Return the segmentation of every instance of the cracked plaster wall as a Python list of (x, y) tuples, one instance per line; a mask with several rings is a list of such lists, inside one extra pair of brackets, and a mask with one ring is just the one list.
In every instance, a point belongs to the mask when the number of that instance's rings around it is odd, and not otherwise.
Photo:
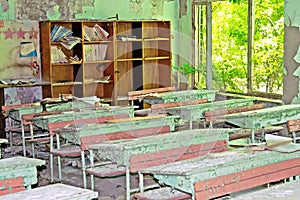
[(300, 5), (300, 0), (285, 0), (285, 33), (284, 56), (284, 70), (285, 76), (283, 81), (284, 85), (283, 96), (283, 100), (286, 104), (293, 103), (300, 103), (300, 78), (299, 80), (300, 72), (300, 9), (299, 11)]

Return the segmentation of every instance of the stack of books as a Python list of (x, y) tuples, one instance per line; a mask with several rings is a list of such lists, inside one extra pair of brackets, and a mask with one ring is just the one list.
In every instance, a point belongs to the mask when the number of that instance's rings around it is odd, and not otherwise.
[(94, 27), (92, 27), (84, 26), (84, 39), (88, 41), (95, 41), (108, 40), (109, 33), (102, 28), (102, 27), (97, 24), (96, 23)]
[(58, 39), (65, 37), (72, 36), (73, 32), (69, 29), (63, 26), (55, 25), (54, 26), (51, 31), (50, 36), (51, 41), (56, 42), (60, 40)]

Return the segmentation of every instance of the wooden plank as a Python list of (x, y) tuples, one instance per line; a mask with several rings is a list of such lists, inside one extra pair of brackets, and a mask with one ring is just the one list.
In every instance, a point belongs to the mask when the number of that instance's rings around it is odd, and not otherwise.
[(189, 105), (200, 104), (208, 102), (208, 99), (198, 99), (194, 100), (191, 100), (179, 102), (166, 103), (156, 104), (151, 105), (151, 112), (157, 112), (161, 111), (161, 110), (166, 108), (182, 106)]
[(137, 121), (123, 122), (116, 123), (94, 124), (76, 124), (76, 126), (71, 126), (67, 127), (57, 130), (53, 130), (53, 132), (59, 133), (62, 138), (66, 139), (66, 140), (75, 144), (80, 144), (80, 138), (86, 136), (96, 135), (117, 132), (119, 132), (144, 128), (148, 128), (160, 126), (166, 126), (166, 125), (170, 126), (171, 131), (174, 131), (175, 127), (175, 119), (179, 118), (177, 117), (179, 116), (166, 116), (168, 117), (149, 119), (141, 120)]
[(300, 160), (298, 157), (297, 159), (293, 159), (260, 167), (247, 170), (243, 170), (236, 173), (225, 175), (227, 176), (216, 177), (211, 179), (198, 182), (194, 184), (196, 199), (208, 199), (217, 197), (251, 188), (262, 185), (268, 183), (280, 180), (294, 176), (300, 174)]
[(108, 123), (113, 123), (128, 122), (137, 121), (144, 120), (148, 120), (162, 118), (166, 117), (166, 115), (162, 114), (159, 115), (154, 115), (142, 117), (125, 118), (119, 119), (106, 120), (105, 122)]
[(53, 135), (56, 134), (53, 132), (59, 132), (60, 129), (65, 127), (69, 125), (74, 125), (74, 124), (79, 126), (82, 124), (100, 124), (105, 122), (108, 120), (117, 119), (126, 118), (130, 117), (129, 116), (125, 114), (123, 115), (116, 115), (106, 116), (94, 118), (90, 118), (74, 120), (62, 121), (50, 123), (48, 125), (49, 133)]
[(117, 106), (113, 106), (111, 107), (110, 107), (99, 109), (94, 110), (94, 109), (81, 110), (80, 112), (70, 111), (65, 112), (65, 111), (60, 114), (46, 116), (34, 117), (32, 120), (35, 125), (42, 128), (46, 130), (48, 129), (48, 124), (51, 123), (63, 121), (71, 121), (71, 120), (75, 121), (83, 119), (94, 118), (108, 116), (115, 116), (116, 119), (120, 115), (126, 115), (129, 117), (133, 117), (134, 115), (134, 107), (130, 106), (123, 107)]
[(207, 153), (212, 153), (226, 151), (228, 147), (227, 145), (227, 141), (226, 140), (222, 140), (220, 141), (210, 142), (202, 144), (192, 145), (176, 148), (175, 148), (142, 154), (135, 155), (131, 156), (130, 161), (131, 165), (130, 166), (130, 171), (135, 172), (139, 171), (143, 169), (164, 164), (169, 163), (175, 162), (192, 158), (203, 156), (209, 154)]
[[(155, 135), (147, 137), (137, 138), (130, 140), (125, 141), (119, 140), (112, 142), (103, 143), (89, 146), (89, 149), (93, 149), (96, 156), (103, 159), (107, 160), (111, 160), (119, 165), (123, 165), (130, 166), (130, 158), (135, 155), (158, 152), (160, 151), (167, 150), (163, 153), (170, 155), (174, 154), (173, 150), (179, 147), (179, 154), (187, 151), (187, 152), (191, 151), (194, 147), (193, 145), (208, 143), (212, 142), (214, 144), (218, 141), (223, 141), (228, 139), (228, 133), (234, 130), (230, 129), (196, 129), (194, 130), (183, 131), (177, 132), (173, 132), (169, 134), (163, 134)], [(210, 150), (214, 149), (212, 147)], [(195, 151), (197, 152), (197, 147)], [(191, 146), (191, 149), (188, 147)], [(207, 146), (211, 147), (210, 145)]]
[(194, 121), (195, 120), (204, 118), (204, 113), (208, 111), (216, 110), (220, 109), (231, 108), (240, 106), (244, 106), (253, 105), (253, 101), (256, 99), (230, 99), (232, 100), (218, 101), (195, 105), (191, 105), (175, 107), (166, 109), (169, 113), (174, 114), (180, 114), (181, 118)]
[(159, 134), (169, 133), (170, 131), (170, 126), (158, 126), (156, 127), (147, 128), (132, 130), (130, 130), (119, 132), (110, 133), (98, 135), (89, 136), (85, 136), (80, 138), (81, 144), (81, 150), (85, 150), (84, 151), (88, 150), (88, 146), (101, 143), (105, 141), (113, 140), (128, 139), (149, 136)]
[(178, 102), (182, 101), (186, 101), (196, 99), (208, 99), (210, 102), (215, 100), (216, 92), (217, 94), (218, 90), (183, 90), (181, 91), (177, 91), (160, 94), (159, 93), (158, 98), (162, 99), (164, 103)]
[(300, 119), (294, 119), (296, 120), (291, 120), (287, 121), (287, 128), (289, 133), (299, 131), (300, 129)]
[(218, 119), (218, 117), (228, 114), (238, 113), (247, 111), (256, 110), (264, 108), (264, 104), (253, 104), (255, 105), (244, 106), (240, 106), (231, 108), (221, 109), (216, 110), (208, 111), (204, 113), (206, 123), (207, 122), (212, 121)]
[(273, 125), (277, 125), (285, 123), (290, 120), (292, 120), (300, 118), (300, 105), (298, 104), (291, 104), (289, 105), (285, 105), (272, 107), (261, 109), (254, 111), (249, 111), (240, 113), (225, 115), (223, 118), (228, 122), (236, 125), (243, 128), (260, 128)]
[[(276, 167), (269, 167), (273, 164), (288, 161), (283, 164), (286, 168), (288, 168), (293, 165), (289, 163), (289, 160), (296, 161), (293, 159), (299, 159), (300, 152), (299, 151), (291, 153), (283, 153), (271, 151), (250, 151), (247, 153), (244, 148), (243, 150), (236, 150), (220, 153), (211, 154), (205, 157), (200, 157), (192, 159), (181, 161), (175, 163), (162, 165), (145, 169), (140, 172), (153, 174), (156, 179), (168, 185), (191, 194), (195, 191), (190, 186), (194, 183), (228, 175), (238, 173), (245, 170), (249, 170), (250, 171), (256, 168), (265, 167), (275, 171), (275, 177), (279, 168), (277, 164)], [(228, 179), (228, 182), (238, 181), (240, 179), (235, 175), (232, 179)], [(283, 174), (293, 176), (294, 169)], [(236, 188), (241, 187), (238, 184)], [(218, 180), (222, 182), (222, 178)], [(201, 187), (205, 187), (203, 183)], [(297, 172), (299, 175), (299, 168)]]
[(173, 91), (176, 89), (173, 87), (166, 87), (162, 88), (159, 88), (149, 89), (134, 91), (130, 91), (128, 92), (129, 100), (135, 100), (139, 99), (141, 95), (150, 95), (154, 93), (160, 93)]
[(11, 193), (19, 192), (25, 190), (24, 182), (23, 181), (23, 177), (16, 177), (14, 178), (10, 178), (2, 180), (0, 180), (0, 196), (5, 195)]

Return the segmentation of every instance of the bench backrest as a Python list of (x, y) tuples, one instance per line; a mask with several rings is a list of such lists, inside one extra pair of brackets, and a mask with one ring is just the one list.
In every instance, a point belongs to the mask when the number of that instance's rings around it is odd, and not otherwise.
[(83, 150), (88, 150), (88, 146), (91, 145), (100, 143), (104, 141), (114, 140), (129, 139), (140, 137), (144, 137), (158, 134), (171, 133), (170, 126), (166, 125), (167, 126), (160, 126), (148, 128), (138, 129), (134, 130), (130, 130), (119, 132), (110, 133), (98, 135), (89, 136), (85, 136), (80, 138), (81, 148)]
[(287, 121), (286, 126), (287, 124), (287, 129), (288, 133), (292, 134), (292, 138), (294, 143), (296, 143), (298, 139), (299, 141), (300, 139), (299, 135), (298, 137), (297, 134), (298, 131), (299, 133), (300, 129), (300, 119), (295, 119), (297, 120), (291, 120)]
[(175, 91), (175, 87), (166, 87), (162, 88), (148, 89), (136, 91), (130, 91), (128, 92), (128, 96), (129, 100), (135, 100), (139, 99), (140, 96), (147, 95), (155, 93), (161, 93)]
[(208, 99), (198, 99), (196, 100), (191, 100), (179, 102), (166, 103), (156, 104), (151, 105), (151, 112), (159, 112), (166, 108), (176, 107), (180, 106), (191, 105), (199, 104), (208, 102)]
[(300, 131), (300, 119), (295, 119), (297, 120), (291, 120), (287, 121), (287, 129), (289, 133)]
[(209, 153), (223, 152), (228, 150), (228, 144), (227, 140), (218, 140), (220, 141), (209, 142), (201, 144), (189, 145), (177, 148), (172, 148), (164, 150), (153, 152), (131, 156), (130, 161), (130, 172), (136, 172), (146, 168), (152, 167), (160, 165), (179, 161), (198, 157), (207, 155)]
[(141, 117), (125, 118), (113, 119), (104, 121), (107, 123), (114, 123), (127, 122), (131, 122), (145, 120), (157, 119), (161, 118), (165, 118), (167, 116), (163, 114), (159, 114), (161, 115), (152, 115)]
[(53, 130), (56, 129), (64, 128), (65, 126), (75, 124), (97, 124), (104, 123), (108, 120), (111, 120), (124, 118), (128, 118), (130, 117), (129, 114), (122, 114), (118, 115), (105, 116), (94, 118), (81, 119), (75, 120), (62, 121), (50, 123), (49, 122), (48, 127), (49, 133), (53, 135), (54, 134)]
[(132, 150), (128, 150), (135, 153), (129, 157), (130, 166), (129, 167), (131, 172), (136, 172), (146, 168), (152, 167), (164, 164), (171, 163), (179, 161), (198, 157), (207, 155), (208, 153), (212, 153), (226, 151), (228, 150), (228, 133), (234, 131), (227, 129), (195, 129), (191, 130), (173, 132), (167, 135), (158, 135), (156, 136), (138, 139), (124, 143), (123, 145), (129, 145)]
[(236, 113), (249, 111), (254, 110), (262, 109), (264, 108), (264, 104), (254, 104), (252, 105), (244, 106), (240, 106), (231, 108), (221, 109), (210, 111), (208, 111), (204, 113), (205, 121), (208, 122), (219, 119), (218, 118), (218, 117), (223, 116), (227, 114), (232, 114)]

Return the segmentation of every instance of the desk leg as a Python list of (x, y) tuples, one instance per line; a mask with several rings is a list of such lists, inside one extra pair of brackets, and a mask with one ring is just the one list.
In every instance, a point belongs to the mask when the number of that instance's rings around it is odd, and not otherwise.
[[(5, 132), (5, 119), (4, 115), (0, 113), (0, 138), (4, 138), (6, 137)], [(5, 101), (4, 88), (0, 88), (0, 106), (5, 105)], [(1, 111), (1, 107), (0, 109)]]
[(50, 181), (52, 184), (54, 180), (54, 176), (53, 163), (53, 154), (51, 152), (53, 149), (53, 136), (50, 132)]
[(143, 183), (144, 179), (143, 175), (140, 171), (138, 172), (139, 178), (139, 186), (140, 192), (143, 192), (144, 190), (144, 181)]
[(251, 128), (251, 143), (253, 144), (255, 140), (255, 133), (253, 132), (255, 132), (254, 128)]
[[(85, 154), (84, 150), (81, 150), (81, 156), (82, 168), (83, 182), (83, 186), (85, 190), (87, 187), (86, 172), (86, 167), (85, 158)], [(95, 179), (91, 178), (91, 189), (94, 190), (94, 180)], [(93, 157), (92, 153), (91, 152), (91, 157)], [(91, 167), (93, 167), (93, 164), (91, 164)], [(90, 159), (91, 161), (93, 160), (91, 159)]]
[(262, 127), (262, 141), (266, 140), (265, 139), (265, 127)]
[(126, 166), (126, 200), (130, 200), (130, 175), (129, 166)]
[[(23, 154), (25, 158), (26, 156), (26, 151), (25, 136), (25, 128), (23, 122), (21, 121), (22, 136), (22, 140), (23, 150)], [(19, 118), (22, 119), (22, 118), (23, 117)]]

